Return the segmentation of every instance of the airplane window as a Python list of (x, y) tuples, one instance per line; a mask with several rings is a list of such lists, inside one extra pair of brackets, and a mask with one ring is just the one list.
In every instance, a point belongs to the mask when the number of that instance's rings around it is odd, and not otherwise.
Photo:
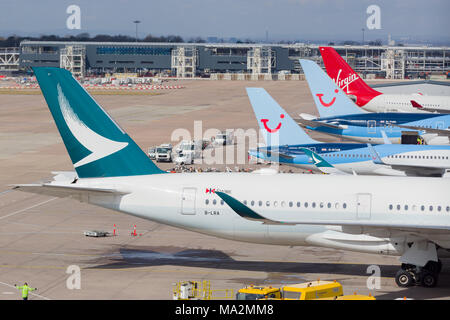
[(262, 201), (258, 201), (258, 205), (261, 206), (262, 206)]
[(297, 207), (300, 207), (301, 205), (301, 203), (299, 202), (297, 202)]
[(277, 207), (278, 203), (277, 201), (274, 201), (274, 207)]
[(401, 206), (399, 205), (397, 205), (397, 210), (400, 210), (401, 208)]
[(221, 205), (224, 205), (224, 201), (222, 199), (220, 202)]
[(447, 212), (450, 212), (450, 206), (447, 206), (446, 209)]
[(421, 211), (424, 211), (425, 210), (425, 206), (422, 205), (421, 207)]
[(270, 201), (266, 201), (266, 206), (269, 207), (270, 205)]
[(389, 206), (389, 210), (392, 210), (393, 209), (393, 205), (391, 203)]
[(289, 207), (293, 207), (293, 202), (291, 200), (289, 203)]
[(408, 209), (408, 205), (405, 205), (404, 208), (405, 211), (409, 210)]
[(323, 208), (324, 207), (324, 203), (322, 201), (319, 206), (321, 207), (319, 208)]
[(339, 209), (339, 203), (335, 203), (335, 208), (338, 209)]
[(437, 211), (440, 212), (442, 208), (440, 207), (442, 206), (437, 206)]
[(209, 200), (207, 198), (205, 201), (206, 206), (207, 205), (209, 204)]
[(328, 203), (327, 206), (329, 208), (331, 208), (331, 203)]
[(304, 205), (306, 209), (308, 206), (308, 202), (307, 203), (306, 201)]
[(433, 206), (430, 206), (429, 209), (429, 211), (433, 211)]
[(346, 209), (347, 208), (347, 204), (345, 203), (343, 203), (343, 208)]
[(217, 202), (215, 198), (212, 203), (214, 204), (212, 205), (216, 205)]
[(254, 206), (255, 203), (256, 202), (252, 200), (251, 202), (251, 206)]
[(285, 201), (282, 201), (281, 203), (281, 207), (284, 207), (285, 205)]
[(413, 211), (416, 211), (417, 210), (417, 206), (415, 205), (413, 205), (412, 208)]
[(243, 201), (244, 205), (247, 205), (247, 200), (245, 200)]
[(316, 203), (314, 201), (312, 204), (313, 209), (314, 208), (316, 207)]

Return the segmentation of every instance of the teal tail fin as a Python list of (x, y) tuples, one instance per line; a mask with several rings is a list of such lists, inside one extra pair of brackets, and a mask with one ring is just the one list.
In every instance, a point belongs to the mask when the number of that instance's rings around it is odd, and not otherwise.
[(90, 95), (73, 77), (69, 71), (60, 68), (44, 67), (35, 67), (33, 70), (70, 157), (77, 173), (80, 178), (109, 177), (155, 174), (164, 172), (157, 167), (137, 145), (97, 103)]

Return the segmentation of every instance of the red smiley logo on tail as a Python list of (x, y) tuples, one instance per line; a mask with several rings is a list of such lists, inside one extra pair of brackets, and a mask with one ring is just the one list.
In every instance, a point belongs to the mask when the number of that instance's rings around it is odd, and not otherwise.
[[(278, 131), (281, 127), (282, 123), (280, 122), (276, 128), (274, 129), (269, 128), (267, 124), (267, 122), (270, 120), (268, 119), (261, 119), (261, 121), (264, 125), (264, 128), (270, 133), (274, 133)], [(284, 114), (281, 114), (280, 117), (282, 119), (284, 118)]]
[[(336, 97), (332, 97), (334, 98), (328, 103), (324, 102), (322, 99), (322, 97), (325, 95), (320, 93), (315, 95), (319, 98), (320, 103), (325, 107), (329, 107), (334, 104), (335, 100), (336, 102)], [(339, 92), (338, 89), (334, 89), (336, 90), (333, 92), (337, 93)]]

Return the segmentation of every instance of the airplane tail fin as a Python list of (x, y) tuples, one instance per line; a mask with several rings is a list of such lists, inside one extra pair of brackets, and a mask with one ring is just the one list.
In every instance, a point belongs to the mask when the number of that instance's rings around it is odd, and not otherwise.
[(380, 95), (381, 93), (373, 89), (364, 82), (358, 75), (336, 51), (333, 47), (318, 47), (321, 54), (328, 74), (334, 81), (347, 95), (351, 95), (356, 97), (356, 102), (359, 106), (363, 106), (374, 97)]
[(247, 88), (247, 93), (249, 98), (259, 125), (261, 132), (265, 135), (265, 139), (267, 146), (273, 146), (293, 145), (315, 143), (318, 142), (311, 138), (265, 90), (261, 88)]
[(73, 77), (69, 71), (63, 69), (51, 67), (35, 67), (33, 70), (55, 122), (77, 173), (78, 177), (84, 178), (126, 176), (164, 173), (146, 155), (137, 145), (117, 124), (95, 101), (90, 95)]
[(339, 116), (351, 114), (366, 113), (366, 111), (362, 110), (356, 106), (354, 102), (339, 88), (336, 85), (330, 78), (314, 61), (309, 60), (299, 59), (315, 103), (321, 118)]

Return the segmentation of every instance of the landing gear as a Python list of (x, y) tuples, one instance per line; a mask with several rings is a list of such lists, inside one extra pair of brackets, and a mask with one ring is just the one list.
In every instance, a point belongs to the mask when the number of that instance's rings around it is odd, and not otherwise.
[(409, 272), (402, 269), (398, 271), (395, 277), (395, 280), (398, 286), (403, 288), (411, 286), (414, 284), (415, 280), (412, 273)]
[(416, 266), (411, 264), (402, 264), (401, 269), (396, 273), (395, 280), (398, 286), (404, 288), (409, 287), (415, 285), (419, 285), (430, 288), (436, 286), (438, 281), (438, 277), (442, 267), (440, 259), (438, 262), (430, 261), (423, 267)]

